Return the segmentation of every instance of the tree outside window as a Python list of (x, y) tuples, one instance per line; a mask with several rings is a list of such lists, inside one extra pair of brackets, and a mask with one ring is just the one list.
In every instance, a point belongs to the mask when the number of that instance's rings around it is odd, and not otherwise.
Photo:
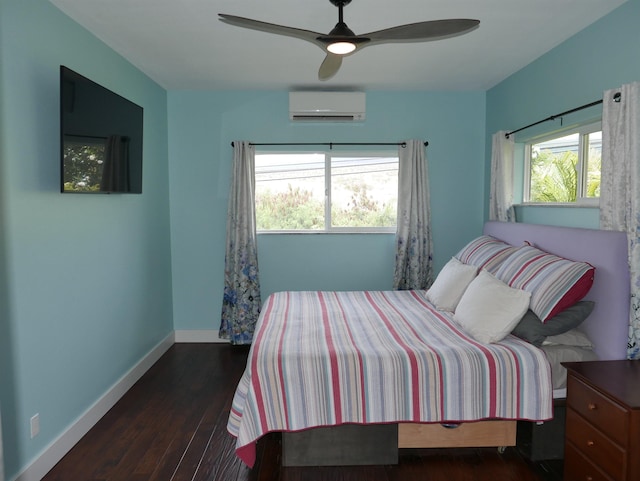
[(529, 183), (525, 187), (525, 201), (539, 203), (575, 203), (590, 199), (597, 200), (600, 195), (601, 150), (602, 139), (601, 132), (598, 125), (588, 127), (580, 131), (546, 140), (542, 142), (528, 144)]
[(327, 232), (351, 231), (362, 232), (386, 232), (395, 230), (396, 222), (398, 178), (398, 154), (383, 153), (365, 154), (358, 153), (340, 154), (332, 152), (317, 153), (256, 153), (256, 219), (258, 231), (304, 231)]

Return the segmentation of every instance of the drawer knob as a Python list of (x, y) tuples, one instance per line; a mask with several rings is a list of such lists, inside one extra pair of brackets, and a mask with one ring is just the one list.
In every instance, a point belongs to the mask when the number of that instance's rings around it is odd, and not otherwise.
[(587, 444), (588, 447), (593, 447), (595, 444), (596, 443), (592, 440), (588, 440), (586, 444)]
[(594, 403), (589, 403), (588, 405), (588, 409), (591, 411), (593, 411), (597, 409), (597, 405)]
[(593, 481), (593, 477), (589, 475), (586, 476), (586, 481)]

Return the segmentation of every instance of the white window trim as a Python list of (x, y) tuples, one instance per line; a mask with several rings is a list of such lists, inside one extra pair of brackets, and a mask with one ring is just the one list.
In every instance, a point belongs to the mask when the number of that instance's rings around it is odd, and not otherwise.
[(290, 151), (277, 151), (265, 150), (263, 151), (256, 151), (256, 155), (264, 154), (271, 155), (313, 154), (311, 153), (324, 154), (325, 160), (325, 225), (323, 230), (302, 229), (292, 230), (256, 230), (257, 235), (272, 235), (276, 234), (287, 235), (295, 234), (304, 235), (350, 234), (395, 234), (397, 229), (397, 225), (385, 227), (334, 227), (330, 225), (331, 221), (331, 158), (343, 156), (372, 157), (398, 157), (397, 150), (378, 150), (372, 151), (350, 150), (322, 150), (306, 151), (302, 150)]
[(309, 229), (305, 230), (301, 229), (297, 230), (257, 230), (256, 235), (272, 235), (276, 234), (287, 235), (306, 235), (349, 234), (364, 234), (368, 235), (373, 234), (396, 234), (397, 226), (391, 227), (333, 227), (328, 230), (313, 230)]
[[(597, 132), (602, 130), (602, 122), (598, 121), (578, 126), (573, 126), (550, 133), (535, 137), (525, 142), (524, 174), (523, 177), (523, 202), (518, 205), (527, 206), (557, 206), (566, 207), (570, 206), (583, 207), (599, 207), (599, 198), (588, 198), (577, 194), (576, 202), (535, 202), (529, 201), (531, 184), (531, 145), (573, 134), (579, 134), (581, 137), (586, 134)], [(580, 152), (579, 157), (579, 165), (578, 174), (580, 185), (580, 190), (583, 190), (585, 184), (584, 179), (586, 173), (584, 167), (584, 152)], [(580, 146), (583, 151), (586, 147), (581, 141)]]

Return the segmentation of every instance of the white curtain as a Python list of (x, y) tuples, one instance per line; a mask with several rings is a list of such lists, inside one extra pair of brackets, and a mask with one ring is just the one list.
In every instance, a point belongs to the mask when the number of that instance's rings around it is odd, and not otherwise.
[(104, 162), (102, 168), (102, 175), (100, 189), (102, 191), (130, 191), (130, 185), (129, 145), (130, 141), (128, 138), (116, 135), (112, 135), (107, 138), (105, 147)]
[(626, 231), (628, 235), (631, 296), (628, 349), (628, 359), (640, 359), (640, 179), (640, 82), (624, 85), (619, 89), (605, 91), (603, 96), (601, 189), (600, 206), (600, 223), (602, 229)]
[(252, 342), (255, 325), (259, 315), (261, 304), (256, 235), (255, 202), (255, 147), (248, 142), (234, 141), (233, 175), (228, 204), (226, 253), (225, 258), (224, 292), (221, 323), (219, 337), (223, 339), (229, 339), (232, 344), (248, 344)]
[(507, 138), (506, 131), (500, 131), (492, 135), (491, 175), (489, 215), (489, 220), (508, 221), (515, 222), (515, 212), (513, 206), (513, 174), (514, 152), (514, 142), (513, 137)]
[(398, 199), (396, 243), (396, 259), (393, 289), (427, 289), (432, 284), (432, 243), (427, 162), (424, 143), (420, 140), (410, 140), (399, 147)]

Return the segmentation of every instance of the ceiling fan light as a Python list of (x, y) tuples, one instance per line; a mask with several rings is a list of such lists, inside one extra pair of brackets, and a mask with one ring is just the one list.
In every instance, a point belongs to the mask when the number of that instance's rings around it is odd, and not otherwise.
[(351, 42), (343, 41), (339, 41), (332, 43), (327, 46), (327, 50), (331, 53), (339, 55), (345, 55), (352, 52), (356, 49), (356, 44)]

